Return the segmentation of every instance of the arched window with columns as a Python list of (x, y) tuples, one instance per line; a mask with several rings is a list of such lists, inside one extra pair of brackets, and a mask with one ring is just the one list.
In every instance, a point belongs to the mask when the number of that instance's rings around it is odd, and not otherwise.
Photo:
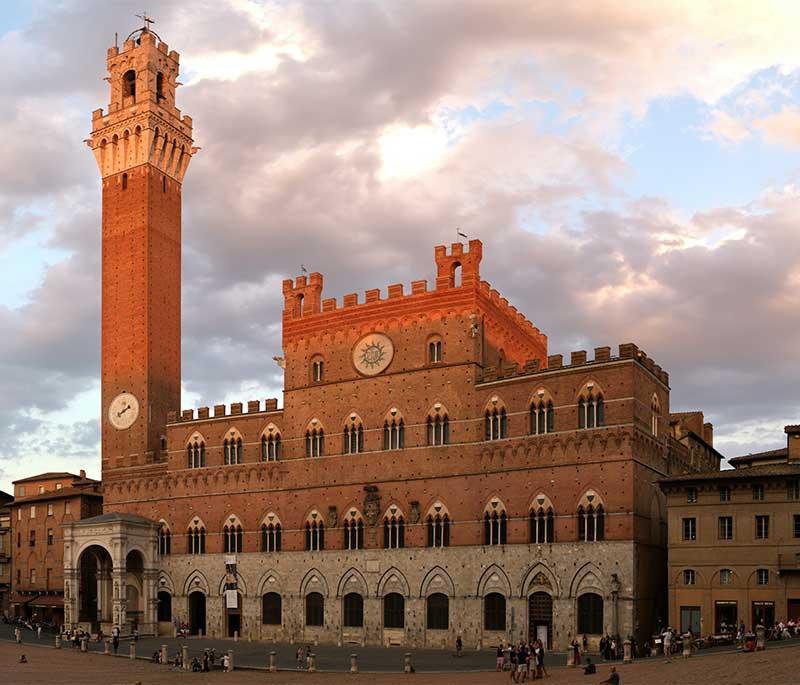
[(605, 512), (603, 502), (597, 493), (590, 489), (584, 494), (579, 503), (577, 514), (578, 524), (578, 537), (580, 541), (591, 542), (605, 540)]
[(505, 407), (503, 403), (497, 396), (493, 396), (489, 401), (485, 410), (484, 422), (485, 424), (485, 440), (489, 441), (503, 439), (507, 437), (508, 431), (508, 421)]
[(393, 504), (387, 510), (384, 516), (383, 526), (384, 528), (384, 548), (390, 549), (405, 548), (405, 520), (402, 512), (397, 506)]
[(442, 502), (436, 501), (430, 508), (426, 517), (427, 539), (427, 546), (432, 548), (441, 547), (448, 547), (450, 544), (450, 517), (449, 512)]
[(530, 402), (529, 432), (533, 435), (539, 435), (553, 432), (555, 430), (554, 413), (554, 406), (551, 394), (543, 388), (539, 388), (534, 395)]
[(305, 547), (306, 551), (321, 551), (325, 549), (325, 527), (321, 516), (317, 510), (313, 510), (308, 517), (305, 526)]
[(159, 523), (158, 536), (158, 540), (159, 554), (163, 556), (171, 554), (171, 531), (169, 526), (166, 521), (162, 519)]
[(324, 431), (322, 425), (317, 418), (312, 419), (307, 428), (305, 437), (306, 447), (306, 457), (311, 458), (317, 458), (324, 455)]
[(441, 336), (435, 335), (428, 339), (428, 353), (427, 355), (429, 364), (435, 364), (443, 362), (443, 344)]
[(436, 402), (430, 411), (426, 420), (427, 445), (432, 446), (445, 445), (450, 443), (449, 436), (450, 431), (448, 411), (440, 402)]
[(554, 542), (554, 522), (555, 516), (552, 504), (547, 496), (543, 494), (539, 494), (534, 499), (529, 510), (529, 542), (537, 544), (549, 544)]
[(239, 518), (235, 515), (231, 515), (227, 519), (223, 528), (223, 549), (224, 553), (239, 553), (243, 552), (243, 527)]
[(483, 545), (502, 545), (507, 543), (507, 524), (508, 518), (504, 504), (497, 497), (493, 497), (486, 506), (484, 513), (484, 526)]
[(280, 520), (274, 512), (270, 512), (265, 517), (261, 526), (261, 552), (277, 552), (281, 551), (281, 546), (282, 528)]
[(206, 528), (201, 519), (195, 517), (190, 523), (187, 530), (187, 552), (190, 554), (205, 554), (206, 548)]
[(364, 451), (364, 434), (363, 423), (361, 419), (355, 412), (348, 416), (343, 429), (343, 454), (357, 454)]
[(225, 465), (235, 465), (243, 463), (243, 443), (242, 436), (236, 428), (231, 428), (226, 435), (223, 441), (223, 456)]
[(261, 437), (261, 462), (267, 462), (278, 461), (281, 457), (281, 434), (279, 429), (274, 424), (270, 423), (265, 429)]
[(364, 525), (363, 518), (357, 509), (353, 508), (348, 510), (344, 518), (343, 525), (344, 549), (349, 550), (356, 550), (364, 548)]
[(403, 449), (405, 445), (405, 423), (402, 415), (396, 407), (392, 407), (386, 415), (384, 423), (384, 435), (383, 440), (384, 450), (392, 450)]
[(656, 394), (653, 394), (651, 401), (651, 432), (654, 437), (658, 437), (659, 433), (659, 423), (661, 412), (659, 399)]
[(192, 435), (187, 443), (187, 468), (191, 469), (198, 468), (202, 468), (206, 466), (206, 445), (205, 440), (201, 434), (196, 432)]
[(604, 399), (602, 390), (594, 381), (589, 380), (582, 388), (579, 394), (577, 406), (578, 410), (578, 425), (579, 429), (588, 429), (605, 426), (604, 413)]

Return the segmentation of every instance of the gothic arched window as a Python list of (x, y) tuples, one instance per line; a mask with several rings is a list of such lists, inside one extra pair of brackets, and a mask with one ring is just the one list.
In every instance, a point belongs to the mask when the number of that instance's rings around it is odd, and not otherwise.
[(404, 548), (404, 535), (405, 531), (404, 518), (402, 514), (397, 507), (393, 505), (389, 509), (384, 518), (384, 548), (391, 549)]
[(123, 97), (132, 97), (135, 101), (136, 91), (136, 72), (133, 70), (129, 70), (124, 73), (122, 82), (123, 88)]

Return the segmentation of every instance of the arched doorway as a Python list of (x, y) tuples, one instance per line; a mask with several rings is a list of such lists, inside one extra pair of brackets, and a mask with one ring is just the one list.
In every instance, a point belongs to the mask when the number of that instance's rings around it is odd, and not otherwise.
[(160, 622), (172, 622), (172, 595), (168, 592), (163, 590), (158, 592), (158, 597), (157, 620)]
[(126, 557), (126, 578), (125, 582), (126, 596), (126, 619), (132, 628), (138, 628), (140, 623), (144, 621), (144, 612), (143, 599), (144, 595), (143, 580), (144, 560), (142, 554), (137, 550), (131, 550)]
[[(226, 607), (226, 617), (227, 637), (234, 637), (235, 633), (241, 636), (242, 628), (242, 595), (238, 591), (236, 594), (236, 607)], [(225, 597), (227, 605), (227, 596), (226, 599)]]
[(79, 611), (78, 620), (82, 622), (90, 622), (93, 631), (99, 630), (101, 623), (112, 623), (112, 572), (113, 564), (109, 552), (104, 548), (98, 545), (92, 545), (83, 551), (79, 558), (78, 565), (80, 570), (79, 585)]
[(545, 592), (540, 591), (532, 594), (529, 598), (529, 639), (538, 639), (542, 641), (545, 649), (549, 649), (552, 643), (553, 600), (551, 595)]
[(189, 593), (189, 615), (190, 633), (194, 635), (202, 634), (206, 634), (206, 595), (200, 590)]

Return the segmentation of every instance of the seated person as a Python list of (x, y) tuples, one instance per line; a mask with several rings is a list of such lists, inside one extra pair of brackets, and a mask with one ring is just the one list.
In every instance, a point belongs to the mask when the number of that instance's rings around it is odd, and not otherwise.
[(584, 675), (591, 675), (596, 674), (596, 666), (592, 661), (591, 657), (587, 657), (586, 665), (584, 667)]
[(611, 672), (608, 679), (601, 682), (599, 685), (619, 685), (620, 681), (619, 675), (616, 671), (616, 667), (612, 667)]

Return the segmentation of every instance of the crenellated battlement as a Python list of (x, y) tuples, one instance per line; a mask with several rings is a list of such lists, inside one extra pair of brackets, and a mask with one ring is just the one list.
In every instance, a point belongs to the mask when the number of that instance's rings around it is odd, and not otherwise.
[(183, 423), (243, 415), (249, 415), (261, 413), (272, 413), (282, 411), (278, 406), (278, 398), (267, 398), (262, 402), (258, 400), (249, 400), (246, 404), (247, 412), (244, 411), (245, 406), (242, 402), (232, 403), (229, 408), (226, 404), (218, 404), (213, 406), (213, 411), (207, 406), (191, 409), (186, 409), (179, 412), (175, 411), (168, 412), (167, 424)]
[(507, 364), (501, 369), (492, 366), (484, 367), (482, 374), (477, 378), (477, 383), (485, 383), (566, 369), (572, 369), (620, 360), (633, 359), (639, 363), (665, 385), (669, 387), (669, 375), (657, 364), (633, 343), (624, 343), (619, 345), (617, 357), (611, 355), (611, 347), (607, 346), (598, 347), (594, 349), (594, 358), (590, 360), (585, 350), (571, 352), (569, 363), (565, 365), (563, 354), (548, 355), (546, 367), (541, 365), (538, 360), (529, 360), (521, 367), (517, 364)]

